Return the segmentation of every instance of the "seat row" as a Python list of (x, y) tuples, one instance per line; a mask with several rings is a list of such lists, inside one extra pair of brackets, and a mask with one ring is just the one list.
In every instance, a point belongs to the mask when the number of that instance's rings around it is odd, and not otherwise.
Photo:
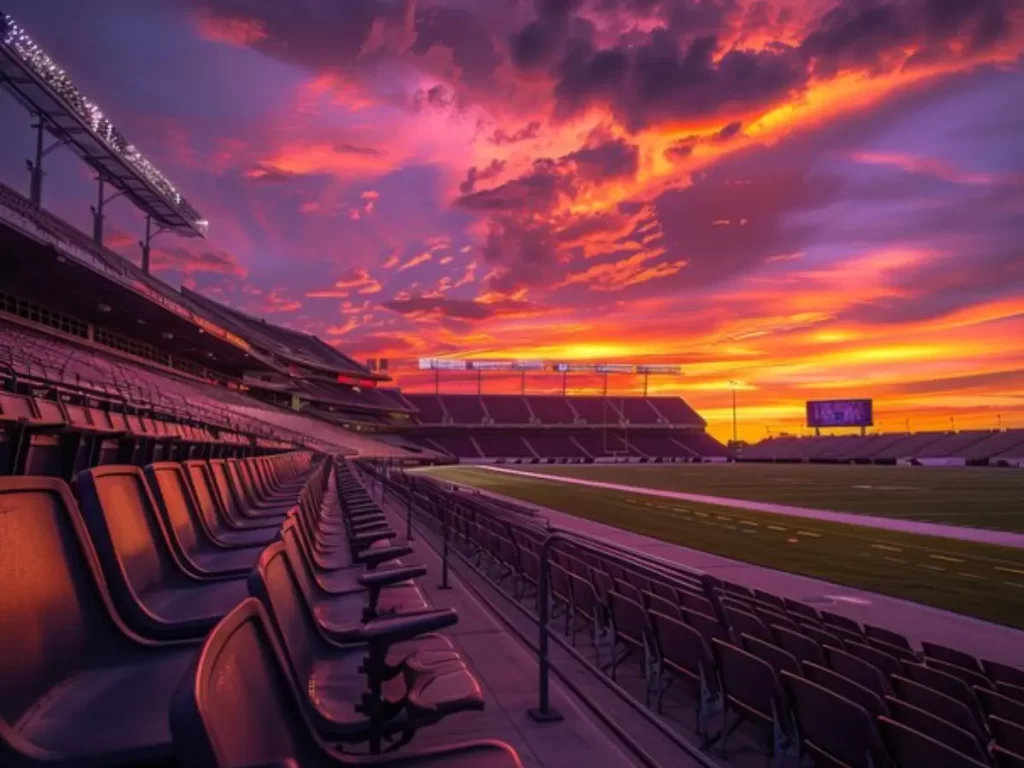
[[(554, 618), (564, 617), (564, 632), (573, 644), (582, 628), (592, 636), (594, 663), (615, 678), (620, 664), (639, 659), (646, 701), (660, 712), (669, 687), (683, 688), (696, 706), (696, 731), (705, 747), (717, 742), (724, 748), (739, 723), (751, 723), (763, 735), (766, 752), (774, 758), (788, 751), (810, 753), (822, 764), (855, 766), (1024, 765), (1024, 671), (927, 641), (918, 652), (904, 636), (790, 599), (686, 571), (670, 571), (664, 564), (603, 550), (598, 543), (561, 541), (552, 552), (549, 573)], [(540, 574), (540, 550), (550, 532), (529, 517), (507, 512), (465, 494), (451, 494), (438, 484), (398, 475), (390, 486), (395, 494), (418, 505), (440, 525), (487, 574), (521, 600), (535, 597)]]
[[(434, 633), (457, 622), (454, 611), (430, 610), (412, 580), (425, 570), (398, 562), (410, 549), (390, 544), (394, 534), (363, 492), (343, 506), (337, 496), (342, 465), (300, 453), (240, 461), (162, 462), (145, 467), (105, 466), (78, 474), (73, 489), (59, 479), (34, 477), (0, 478), (0, 623), (6, 628), (0, 682), (0, 765), (155, 765), (239, 766), (260, 764), (349, 765), (370, 759), (338, 752), (337, 746), (373, 753), (405, 745), (417, 731), (449, 715), (483, 707), (479, 685), (446, 638)], [(501, 743), (477, 742), (373, 761), (384, 765), (519, 766), (515, 753)]]

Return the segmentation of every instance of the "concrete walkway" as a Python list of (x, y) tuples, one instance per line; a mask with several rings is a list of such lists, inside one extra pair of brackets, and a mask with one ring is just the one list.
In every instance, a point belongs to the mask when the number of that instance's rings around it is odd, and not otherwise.
[(658, 497), (716, 505), (808, 519), (869, 527), (886, 530), (1024, 549), (1024, 534), (941, 524), (814, 509), (763, 502), (664, 490), (518, 470), (495, 466), (480, 466), (474, 468), (529, 478)]
[(738, 561), (621, 529), (483, 489), (475, 489), (482, 494), (508, 500), (530, 508), (547, 517), (554, 526), (601, 538), (651, 555), (709, 573), (732, 582), (805, 602), (858, 621), (886, 628), (904, 635), (918, 648), (922, 640), (930, 640), (974, 655), (1024, 669), (1024, 631), (1019, 630), (909, 601)]

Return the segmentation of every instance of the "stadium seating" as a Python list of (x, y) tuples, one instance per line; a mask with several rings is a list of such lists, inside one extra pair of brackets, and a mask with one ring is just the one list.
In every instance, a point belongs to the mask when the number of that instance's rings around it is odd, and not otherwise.
[(580, 459), (590, 457), (579, 445), (570, 434), (552, 432), (548, 433), (528, 434), (523, 438), (537, 455), (543, 458), (571, 458)]
[(484, 422), (488, 415), (481, 397), (474, 395), (441, 395), (440, 400), (451, 422), (455, 424), (466, 425), (478, 425)]
[(577, 416), (566, 397), (554, 395), (531, 395), (524, 398), (528, 407), (540, 424), (551, 425), (570, 425), (576, 422)]
[[(722, 739), (721, 750), (728, 754), (728, 733), (738, 727), (759, 738), (766, 755), (779, 757), (795, 745), (822, 764), (911, 768), (935, 765), (966, 766), (1014, 764), (1024, 735), (1024, 670), (984, 660), (931, 641), (915, 649), (905, 637), (884, 627), (865, 626), (844, 616), (643, 556), (634, 550), (618, 551), (606, 543), (563, 535), (551, 554), (550, 577), (556, 629), (579, 648), (579, 636), (593, 638), (588, 650), (595, 667), (621, 679), (624, 666), (632, 664), (634, 677), (645, 682), (637, 697), (660, 712), (672, 691), (687, 697), (696, 714), (694, 730), (705, 747)], [(536, 592), (526, 587), (540, 583), (540, 553), (546, 534), (528, 511), (511, 503), (498, 506), (480, 497), (452, 494), (427, 477), (392, 476), (386, 480), (388, 491), (402, 506), (410, 493), (420, 514), (437, 525), (448, 524), (459, 547), (517, 599), (536, 607)], [(374, 473), (374, 466), (364, 464), (360, 471)], [(717, 711), (727, 719), (714, 723)]]

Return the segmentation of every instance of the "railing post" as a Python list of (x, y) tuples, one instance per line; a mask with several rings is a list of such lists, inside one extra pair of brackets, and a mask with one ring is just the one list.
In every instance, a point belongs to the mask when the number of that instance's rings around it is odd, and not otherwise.
[(442, 582), (438, 589), (447, 590), (451, 589), (449, 582), (449, 559), (450, 537), (450, 523), (449, 504), (445, 503), (442, 510), (443, 543), (442, 566)]
[(564, 719), (560, 713), (550, 706), (549, 680), (550, 676), (549, 650), (550, 578), (550, 559), (551, 553), (559, 538), (558, 534), (552, 534), (545, 541), (541, 549), (538, 610), (539, 628), (539, 651), (538, 656), (539, 678), (539, 697), (538, 706), (528, 711), (529, 716), (536, 722), (556, 722)]

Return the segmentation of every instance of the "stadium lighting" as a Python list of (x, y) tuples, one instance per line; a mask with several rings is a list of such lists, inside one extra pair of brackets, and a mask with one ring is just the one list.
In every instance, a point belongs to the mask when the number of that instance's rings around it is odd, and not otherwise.
[(732, 391), (732, 409), (733, 431), (733, 442), (734, 446), (738, 442), (737, 403), (737, 396), (736, 391), (739, 386), (739, 382), (731, 379), (728, 383)]
[(188, 224), (189, 228), (205, 238), (209, 224), (188, 202), (179, 191), (113, 124), (104, 114), (101, 108), (77, 89), (66, 72), (36, 44), (28, 34), (9, 15), (0, 13), (0, 44), (34, 75), (82, 121), (87, 125), (95, 138), (127, 164), (159, 194)]

